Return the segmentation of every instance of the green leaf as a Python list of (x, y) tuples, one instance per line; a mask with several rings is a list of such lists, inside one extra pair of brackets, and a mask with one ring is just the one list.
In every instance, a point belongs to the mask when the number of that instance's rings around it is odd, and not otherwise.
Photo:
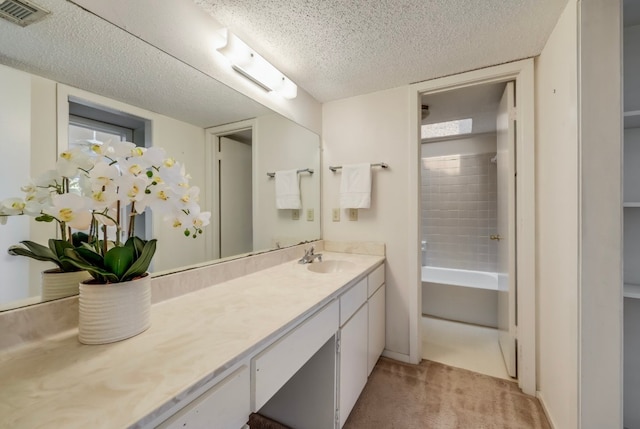
[(55, 220), (55, 219), (53, 216), (45, 214), (43, 214), (35, 218), (36, 221), (45, 222), (51, 222)]
[[(105, 268), (104, 264), (104, 260), (101, 254), (95, 252), (92, 248), (82, 247), (76, 249), (77, 254), (88, 263), (89, 263), (99, 268)], [(68, 252), (65, 252), (65, 256), (69, 254)]]
[(135, 261), (135, 252), (130, 246), (123, 246), (121, 247), (115, 247), (111, 249), (105, 254), (104, 259), (105, 268), (117, 276), (120, 282), (122, 280), (123, 276)]
[(72, 238), (73, 246), (75, 247), (79, 247), (84, 243), (88, 243), (89, 239), (89, 235), (87, 233), (83, 232), (76, 232), (72, 234)]
[[(80, 269), (88, 271), (92, 276), (95, 279), (103, 283), (112, 282), (119, 282), (118, 276), (110, 272), (103, 267), (102, 259), (99, 255), (92, 251), (87, 249), (77, 248), (79, 249), (66, 249), (64, 260), (72, 264)], [(89, 260), (85, 259), (81, 254), (91, 259)], [(101, 266), (95, 265), (100, 264)]]
[(21, 243), (24, 247), (18, 245), (10, 246), (8, 250), (8, 254), (15, 256), (25, 256), (36, 260), (50, 262), (55, 264), (64, 271), (64, 267), (60, 262), (56, 254), (52, 250), (47, 247), (31, 241), (22, 241)]
[(123, 276), (121, 281), (127, 281), (143, 275), (147, 271), (150, 264), (155, 253), (157, 241), (155, 238), (146, 242), (141, 252), (140, 256), (131, 266)]

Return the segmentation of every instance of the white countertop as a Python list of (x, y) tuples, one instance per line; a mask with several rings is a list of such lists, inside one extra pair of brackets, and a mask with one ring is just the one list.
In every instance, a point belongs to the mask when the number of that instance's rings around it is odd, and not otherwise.
[(379, 265), (385, 257), (355, 254), (323, 252), (324, 258), (352, 261), (355, 265), (354, 271), (321, 274), (309, 272), (305, 266), (293, 261), (153, 305), (151, 329), (137, 336), (117, 343), (96, 346), (80, 344), (77, 339), (77, 328), (44, 340), (0, 353), (0, 428), (123, 428), (148, 420), (169, 408), (180, 398), (211, 380), (226, 369), (251, 355), (339, 295), (344, 287)]

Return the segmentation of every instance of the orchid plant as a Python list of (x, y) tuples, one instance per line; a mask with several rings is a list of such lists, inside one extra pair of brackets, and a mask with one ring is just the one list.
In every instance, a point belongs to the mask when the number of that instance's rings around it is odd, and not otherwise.
[(162, 147), (141, 148), (130, 142), (108, 142), (72, 148), (60, 154), (55, 169), (46, 172), (21, 189), (25, 195), (21, 198), (9, 198), (0, 202), (0, 223), (6, 223), (9, 215), (31, 215), (38, 221), (58, 223), (59, 239), (50, 239), (48, 247), (28, 241), (10, 248), (8, 253), (54, 262), (63, 271), (78, 269), (87, 270), (99, 283), (124, 282), (145, 274), (155, 252), (156, 240), (145, 241), (135, 236), (135, 216), (144, 212), (146, 208), (159, 212), (173, 228), (181, 229), (186, 237), (198, 237), (210, 220), (210, 212), (202, 212), (198, 203), (199, 187), (189, 185), (190, 176), (186, 174), (184, 166), (166, 154)]

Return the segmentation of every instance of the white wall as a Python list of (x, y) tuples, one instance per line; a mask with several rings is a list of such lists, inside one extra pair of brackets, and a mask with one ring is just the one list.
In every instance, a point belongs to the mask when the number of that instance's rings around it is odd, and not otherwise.
[(535, 64), (536, 90), (536, 186), (537, 193), (536, 228), (538, 233), (537, 244), (538, 336), (537, 357), (538, 387), (541, 397), (556, 428), (577, 428), (577, 417), (578, 392), (577, 388), (578, 366), (577, 354), (578, 342), (578, 182), (577, 73), (577, 10), (575, 1), (570, 1)]
[(594, 429), (606, 427), (622, 427), (622, 298), (622, 185), (622, 115), (621, 0), (580, 0), (579, 5), (579, 67), (578, 78), (579, 98), (580, 222), (580, 242), (579, 360), (579, 428)]
[[(30, 75), (0, 65), (0, 134), (0, 151), (3, 155), (0, 159), (0, 201), (10, 197), (24, 197), (19, 187), (28, 183), (30, 178), (30, 162), (31, 82)], [(6, 251), (8, 247), (29, 238), (29, 224), (31, 220), (27, 215), (8, 218), (6, 225), (0, 225), (0, 271), (3, 277), (0, 283), (0, 303), (29, 297), (29, 286), (25, 279), (28, 275), (29, 263), (28, 258), (9, 256)]]
[[(417, 142), (409, 142), (408, 86), (326, 103), (323, 106), (323, 161), (322, 196), (323, 238), (329, 240), (378, 241), (386, 243), (387, 322), (386, 327), (386, 351), (403, 355), (408, 360), (409, 350), (409, 307), (417, 298), (409, 293), (410, 287), (409, 258), (419, 259), (417, 246), (414, 254), (408, 255), (407, 249), (418, 239), (414, 236), (409, 236), (407, 223), (410, 198), (417, 198), (409, 194), (410, 180), (418, 180), (409, 175), (410, 151), (418, 151)], [(373, 176), (372, 205), (370, 209), (360, 209), (358, 222), (349, 221), (344, 210), (339, 222), (332, 222), (332, 209), (339, 207), (340, 172), (332, 173), (328, 170), (328, 165), (340, 165), (361, 162), (387, 162), (391, 168), (385, 170), (374, 167)]]
[(559, 20), (542, 53), (536, 60), (536, 152), (538, 333), (538, 391), (556, 428), (584, 428), (621, 427), (621, 265), (620, 109), (620, 49), (619, 2), (605, 0), (583, 1), (571, 0)]
[[(271, 249), (275, 247), (296, 244), (302, 240), (311, 240), (320, 238), (320, 140), (319, 136), (278, 114), (273, 114), (255, 118), (255, 150), (254, 181), (256, 185), (254, 199), (254, 250)], [(266, 173), (281, 170), (300, 169), (313, 168), (314, 174), (300, 173), (299, 178), (302, 207), (299, 220), (292, 220), (292, 210), (277, 210), (275, 203), (275, 179), (268, 177)], [(313, 210), (313, 221), (307, 221), (307, 210)]]

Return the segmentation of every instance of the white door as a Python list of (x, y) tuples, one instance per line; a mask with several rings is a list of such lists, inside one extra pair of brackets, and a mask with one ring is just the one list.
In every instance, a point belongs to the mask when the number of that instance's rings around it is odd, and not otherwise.
[(252, 193), (252, 149), (250, 144), (239, 142), (226, 137), (220, 137), (217, 154), (218, 165), (219, 227), (219, 254), (221, 258), (253, 251)]
[(499, 105), (497, 119), (497, 232), (491, 237), (497, 241), (498, 251), (498, 316), (499, 338), (500, 345), (508, 373), (511, 377), (516, 377), (516, 274), (515, 251), (516, 247), (515, 220), (515, 183), (516, 179), (515, 160), (515, 105), (514, 82), (508, 82)]

